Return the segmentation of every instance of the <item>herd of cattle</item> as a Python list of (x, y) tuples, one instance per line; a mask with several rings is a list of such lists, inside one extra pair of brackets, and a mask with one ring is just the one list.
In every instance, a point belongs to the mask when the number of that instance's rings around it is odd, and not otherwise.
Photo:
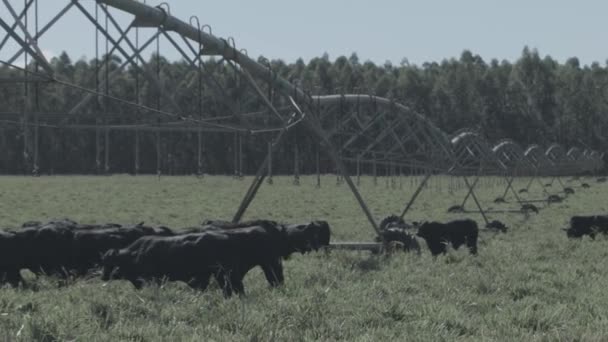
[(307, 224), (282, 225), (272, 221), (261, 220), (235, 224), (219, 221), (209, 221), (198, 227), (189, 228), (177, 233), (166, 227), (153, 228), (140, 224), (133, 226), (122, 226), (117, 224), (95, 225), (83, 225), (67, 219), (45, 223), (27, 222), (20, 230), (1, 232), (0, 237), (0, 275), (2, 282), (16, 287), (23, 282), (20, 271), (25, 268), (37, 275), (42, 274), (63, 277), (82, 277), (99, 268), (103, 268), (102, 279), (127, 279), (138, 289), (147, 281), (183, 281), (196, 288), (204, 290), (213, 275), (226, 296), (244, 292), (243, 277), (252, 267), (261, 266), (270, 285), (275, 286), (283, 284), (283, 270), (281, 260), (296, 252), (305, 253), (329, 245), (330, 231), (328, 223), (324, 221), (314, 221)]
[[(331, 231), (327, 221), (314, 221), (304, 224), (282, 224), (267, 220), (258, 220), (235, 224), (223, 221), (205, 221), (201, 226), (188, 228), (176, 232), (166, 227), (149, 227), (142, 223), (132, 226), (124, 226), (117, 224), (93, 225), (83, 225), (67, 219), (44, 222), (27, 222), (18, 230), (0, 232), (0, 284), (20, 285), (24, 283), (20, 270), (27, 269), (37, 275), (45, 274), (63, 278), (86, 276), (102, 270), (102, 280), (124, 279), (129, 281), (137, 288), (141, 288), (146, 282), (181, 281), (196, 289), (205, 290), (212, 276), (226, 296), (244, 293), (243, 277), (254, 267), (260, 266), (270, 286), (280, 286), (284, 281), (282, 260), (297, 252), (303, 254), (329, 246)], [(448, 244), (455, 249), (465, 245), (472, 254), (477, 254), (478, 227), (476, 222), (469, 219), (452, 221), (447, 223), (431, 222), (408, 224), (398, 216), (390, 216), (381, 221), (378, 242), (383, 242), (385, 247), (420, 253), (420, 247), (417, 238), (423, 238), (433, 256), (446, 253)], [(608, 216), (573, 216), (566, 231), (568, 237), (575, 238), (588, 235), (594, 238), (598, 232), (608, 234)]]

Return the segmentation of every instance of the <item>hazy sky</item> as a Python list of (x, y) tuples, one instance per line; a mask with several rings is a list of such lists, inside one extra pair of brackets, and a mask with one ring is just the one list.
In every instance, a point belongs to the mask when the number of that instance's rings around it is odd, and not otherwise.
[[(608, 43), (605, 39), (608, 29), (608, 1), (604, 0), (422, 0), (302, 0), (298, 1), (286, 0), (227, 1), (215, 0), (170, 0), (172, 14), (186, 21), (192, 15), (197, 15), (203, 24), (211, 25), (214, 35), (221, 37), (234, 37), (238, 48), (246, 48), (251, 56), (263, 55), (269, 58), (279, 58), (291, 63), (300, 57), (307, 60), (327, 52), (332, 60), (341, 55), (358, 54), (361, 61), (370, 60), (380, 64), (388, 60), (397, 65), (404, 58), (415, 64), (458, 56), (465, 48), (480, 55), (488, 62), (491, 58), (516, 60), (525, 45), (538, 49), (541, 55), (550, 55), (563, 63), (568, 57), (577, 56), (584, 65), (598, 60), (602, 65), (608, 58)], [(90, 57), (94, 55), (94, 37), (92, 25), (86, 22), (82, 14), (74, 9), (39, 43), (47, 55), (55, 55), (64, 49), (76, 58), (83, 56)], [(68, 0), (39, 0), (41, 17), (43, 23), (66, 4)], [(0, 51), (0, 59), (5, 60), (14, 47), (9, 46)], [(163, 49), (163, 54), (170, 58), (178, 58), (175, 49)], [(10, 20), (4, 4), (0, 3), (0, 17)], [(18, 8), (23, 6), (23, 0), (8, 0)], [(92, 0), (81, 0), (88, 8), (92, 8)], [(128, 17), (118, 15), (123, 22), (128, 22)], [(153, 6), (160, 2), (148, 0)]]

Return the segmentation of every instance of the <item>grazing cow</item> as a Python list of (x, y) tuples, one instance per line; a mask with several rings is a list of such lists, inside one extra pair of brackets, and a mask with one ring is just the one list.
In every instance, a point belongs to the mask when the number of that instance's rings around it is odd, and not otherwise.
[(547, 198), (547, 202), (550, 203), (559, 203), (563, 201), (563, 198), (558, 195), (549, 195)]
[(574, 189), (573, 189), (569, 187), (565, 187), (564, 189), (564, 193), (567, 194), (573, 194), (575, 193)]
[(597, 179), (597, 182), (600, 183), (606, 182), (607, 178), (605, 177), (601, 177)]
[(386, 217), (380, 222), (379, 226), (380, 230), (384, 230), (391, 227), (402, 227), (406, 225), (405, 221), (400, 217), (396, 215), (391, 215)]
[(450, 213), (457, 213), (464, 212), (464, 208), (460, 205), (454, 205), (450, 207), (449, 206), (448, 211)]
[(466, 244), (469, 249), (471, 254), (477, 254), (477, 249), (478, 227), (476, 222), (469, 219), (452, 221), (448, 223), (430, 222), (426, 222), (420, 225), (417, 235), (425, 240), (432, 254), (435, 256), (442, 253), (446, 253), (446, 246), (449, 242), (454, 249), (458, 249), (461, 245)]
[[(108, 250), (102, 257), (103, 269), (102, 280), (107, 281), (113, 279), (124, 279), (129, 281), (139, 290), (146, 281), (160, 282), (164, 279), (172, 281), (184, 281), (194, 288), (205, 290), (211, 275), (220, 275), (223, 264), (228, 264), (230, 254), (235, 253), (234, 246), (230, 245), (229, 237), (221, 232), (209, 231), (204, 233), (179, 235), (171, 237), (145, 236), (125, 248)], [(223, 275), (217, 281), (221, 283), (224, 279)]]
[(408, 229), (415, 228), (417, 224), (417, 222), (413, 222), (412, 224), (407, 223), (404, 219), (396, 215), (391, 215), (386, 217), (380, 222), (379, 226), (380, 230), (384, 230), (390, 228), (397, 227), (395, 228)]
[(594, 216), (575, 216), (571, 217), (570, 222), (570, 227), (565, 230), (569, 238), (579, 238), (585, 235), (589, 235), (590, 237), (594, 239), (597, 233), (608, 234), (608, 216), (604, 215), (598, 215)]
[(494, 220), (486, 224), (486, 228), (492, 230), (499, 231), (505, 233), (507, 232), (508, 228), (503, 222), (496, 220)]
[(528, 193), (528, 189), (524, 188), (521, 189), (517, 192), (522, 193)]
[(533, 212), (537, 214), (539, 213), (539, 211), (538, 207), (533, 204), (529, 203), (524, 203), (521, 207), (521, 211), (525, 213), (526, 212)]
[(587, 183), (582, 183), (581, 186), (583, 188), (590, 188), (590, 185)]
[(328, 222), (324, 221), (313, 221), (306, 224), (292, 224), (284, 225), (288, 236), (289, 252), (299, 252), (303, 254), (314, 250), (316, 251), (321, 248), (329, 246), (331, 233)]
[(54, 275), (67, 277), (66, 266), (70, 264), (71, 259), (70, 254), (73, 236), (73, 231), (66, 226), (49, 224), (34, 228), (24, 228), (15, 232), (15, 238), (22, 247), (20, 252), (23, 263), (20, 268), (26, 268), (36, 274), (41, 274)]
[[(307, 244), (315, 250), (321, 247), (328, 246), (330, 242), (331, 231), (328, 222), (319, 220), (313, 221), (307, 224), (289, 224), (283, 225), (287, 230), (293, 241), (290, 242), (293, 244), (299, 244), (295, 240), (304, 238), (307, 241), (301, 241), (301, 247), (306, 249), (305, 245)], [(234, 223), (220, 220), (205, 220), (202, 227), (191, 227), (181, 231), (188, 233), (192, 233), (201, 232), (218, 229), (229, 230), (261, 225), (270, 226), (279, 226), (280, 224), (275, 221), (267, 220), (260, 220), (246, 221), (238, 223)], [(309, 249), (305, 251), (311, 251)]]
[(504, 198), (502, 197), (497, 197), (494, 201), (494, 203), (504, 203), (506, 202)]
[[(385, 245), (385, 249), (392, 250), (388, 246), (392, 246), (392, 243), (398, 243), (393, 246), (397, 246), (402, 250), (407, 252), (414, 251), (418, 254), (420, 254), (420, 246), (418, 242), (414, 236), (406, 231), (405, 229), (396, 227), (390, 227), (381, 231), (380, 236), (377, 236), (375, 240), (377, 242), (383, 242)], [(393, 250), (397, 250), (397, 248), (391, 248)]]
[(72, 247), (70, 251), (71, 257), (71, 262), (67, 267), (74, 275), (81, 276), (87, 274), (89, 270), (99, 265), (103, 254), (110, 249), (119, 249), (127, 246), (143, 236), (173, 236), (174, 234), (169, 228), (165, 227), (154, 228), (145, 226), (141, 223), (137, 225), (128, 227), (104, 227), (96, 229), (82, 229), (74, 231)]
[(384, 243), (384, 249), (389, 252), (391, 251), (402, 250), (407, 252), (414, 251), (420, 254), (420, 247), (418, 242), (414, 236), (406, 231), (413, 226), (408, 224), (400, 217), (395, 215), (385, 217), (380, 223), (380, 235), (375, 238), (375, 241)]
[(124, 249), (107, 251), (102, 260), (104, 266), (103, 279), (126, 279), (132, 282), (136, 288), (142, 287), (143, 281), (167, 279), (186, 281), (192, 286), (204, 289), (207, 285), (209, 276), (213, 275), (223, 289), (225, 296), (231, 296), (233, 291), (240, 294), (244, 293), (243, 278), (249, 270), (256, 266), (261, 266), (268, 281), (273, 287), (283, 283), (284, 279), (281, 259), (287, 257), (295, 251), (289, 243), (289, 233), (284, 226), (265, 224), (256, 226), (227, 229), (210, 229), (204, 232), (170, 237), (143, 237)]
[(45, 274), (59, 276), (65, 278), (70, 275), (81, 276), (86, 275), (89, 270), (100, 264), (103, 253), (112, 248), (123, 248), (144, 235), (173, 235), (170, 229), (163, 227), (158, 228), (146, 227), (141, 223), (135, 226), (125, 227), (116, 224), (96, 225), (82, 225), (68, 219), (64, 219), (41, 224), (35, 222), (25, 223), (23, 228), (12, 233), (12, 241), (21, 247), (14, 252), (14, 260), (19, 260), (19, 264), (13, 263), (20, 269), (26, 268), (36, 274)]

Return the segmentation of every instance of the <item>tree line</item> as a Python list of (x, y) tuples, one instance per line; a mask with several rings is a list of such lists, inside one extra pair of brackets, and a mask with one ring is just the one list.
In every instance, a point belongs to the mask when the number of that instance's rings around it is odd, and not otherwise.
[[(313, 94), (365, 93), (389, 98), (409, 106), (427, 117), (448, 134), (466, 127), (481, 130), (491, 143), (504, 138), (513, 139), (524, 147), (532, 143), (547, 144), (557, 142), (565, 146), (606, 150), (607, 142), (605, 138), (608, 86), (608, 66), (597, 63), (582, 66), (576, 57), (561, 63), (549, 56), (541, 57), (537, 51), (526, 47), (516, 61), (486, 61), (466, 49), (460, 57), (414, 65), (404, 59), (398, 66), (388, 63), (378, 65), (370, 61), (361, 62), (356, 54), (341, 56), (332, 61), (327, 54), (305, 63), (301, 58), (293, 63), (259, 57), (260, 62), (269, 64), (275, 72)], [(0, 83), (0, 173), (31, 173), (35, 159), (41, 173), (156, 173), (189, 174), (200, 172), (215, 174), (254, 173), (267, 151), (265, 140), (259, 137), (237, 136), (233, 133), (203, 133), (202, 163), (198, 162), (198, 132), (138, 132), (139, 150), (135, 166), (134, 131), (70, 130), (69, 124), (127, 124), (160, 122), (161, 115), (144, 115), (119, 102), (102, 98), (88, 103), (71, 116), (65, 113), (87, 95), (82, 90), (55, 83)], [(202, 61), (206, 76), (220, 87), (210, 87), (208, 78), (199, 88), (199, 74), (184, 61), (174, 61), (155, 55), (143, 67), (159, 75), (165, 89), (172, 89), (171, 99), (188, 112), (197, 113), (200, 105), (206, 115), (221, 115), (226, 109), (217, 98), (227, 97), (239, 100), (239, 107), (244, 112), (262, 107), (261, 101), (254, 96), (245, 97), (235, 71), (213, 59)], [(63, 80), (118, 97), (170, 112), (171, 106), (146, 78), (138, 75), (134, 67), (119, 69), (123, 61), (114, 55), (107, 59), (74, 61), (65, 52), (50, 61), (57, 75)], [(298, 148), (301, 172), (314, 172), (317, 151), (315, 138), (297, 132), (299, 139), (287, 139), (273, 157), (273, 170), (278, 173), (292, 173), (294, 168), (294, 149)], [(23, 76), (23, 72), (2, 65), (0, 76)], [(325, 156), (321, 156), (321, 172), (331, 172), (333, 168)], [(116, 75), (111, 82), (104, 82), (104, 75)]]

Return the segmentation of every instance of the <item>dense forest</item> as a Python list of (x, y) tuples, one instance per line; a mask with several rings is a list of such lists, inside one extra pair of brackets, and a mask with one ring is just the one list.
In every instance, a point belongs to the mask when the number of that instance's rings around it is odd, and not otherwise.
[[(280, 60), (269, 61), (273, 70), (313, 94), (365, 93), (390, 98), (407, 105), (429, 118), (448, 134), (465, 127), (472, 127), (484, 133), (490, 142), (509, 137), (524, 146), (533, 143), (546, 144), (557, 142), (569, 147), (575, 146), (603, 151), (608, 147), (604, 137), (607, 123), (604, 116), (608, 109), (608, 66), (597, 63), (582, 67), (576, 57), (561, 63), (548, 56), (542, 58), (537, 51), (525, 48), (517, 61), (486, 61), (469, 51), (464, 51), (459, 58), (413, 65), (405, 59), (398, 65), (388, 63), (377, 65), (369, 61), (361, 62), (356, 54), (338, 57), (333, 62), (327, 55), (305, 62), (301, 59), (289, 65)], [(139, 155), (135, 163), (134, 131), (70, 130), (69, 124), (79, 123), (130, 124), (143, 121), (154, 122), (155, 118), (133, 114), (133, 108), (114, 101), (93, 102), (71, 116), (64, 114), (85, 95), (81, 90), (54, 83), (5, 84), (0, 82), (0, 173), (30, 173), (36, 158), (41, 173), (92, 173), (99, 172), (122, 173), (152, 173), (191, 174), (199, 171), (214, 174), (232, 174), (235, 169), (235, 134), (205, 133), (203, 161), (198, 165), (197, 153), (198, 141), (196, 132), (139, 132)], [(197, 109), (197, 73), (184, 61), (172, 61), (153, 55), (145, 67), (157, 71), (166, 89), (176, 89), (173, 98), (182, 107), (195, 113)], [(108, 84), (108, 95), (133, 100), (139, 92), (138, 102), (170, 111), (166, 103), (159, 103), (160, 96), (142, 76), (133, 82), (135, 72), (132, 67), (117, 71), (122, 61), (113, 55), (108, 64), (107, 73), (118, 72), (118, 76)], [(103, 63), (97, 60), (72, 60), (65, 53), (51, 61), (56, 73), (64, 80), (92, 89), (100, 88), (99, 72)], [(254, 173), (267, 147), (256, 138), (243, 136), (243, 173)], [(204, 62), (205, 66), (232, 96), (238, 99), (238, 87), (231, 87), (234, 78), (229, 69), (211, 59)], [(288, 140), (277, 153), (273, 165), (276, 172), (287, 173), (293, 169), (293, 140)], [(222, 109), (212, 104), (219, 95), (217, 89), (204, 86), (201, 102), (205, 112), (217, 115)], [(299, 155), (303, 172), (313, 172), (316, 168), (306, 161), (316, 160), (313, 140), (307, 140)], [(23, 75), (20, 71), (1, 66), (0, 75)], [(332, 171), (330, 165), (323, 159), (322, 172)], [(39, 146), (36, 156), (31, 144)], [(98, 115), (101, 107), (108, 115)], [(29, 101), (22, 100), (27, 92)]]

